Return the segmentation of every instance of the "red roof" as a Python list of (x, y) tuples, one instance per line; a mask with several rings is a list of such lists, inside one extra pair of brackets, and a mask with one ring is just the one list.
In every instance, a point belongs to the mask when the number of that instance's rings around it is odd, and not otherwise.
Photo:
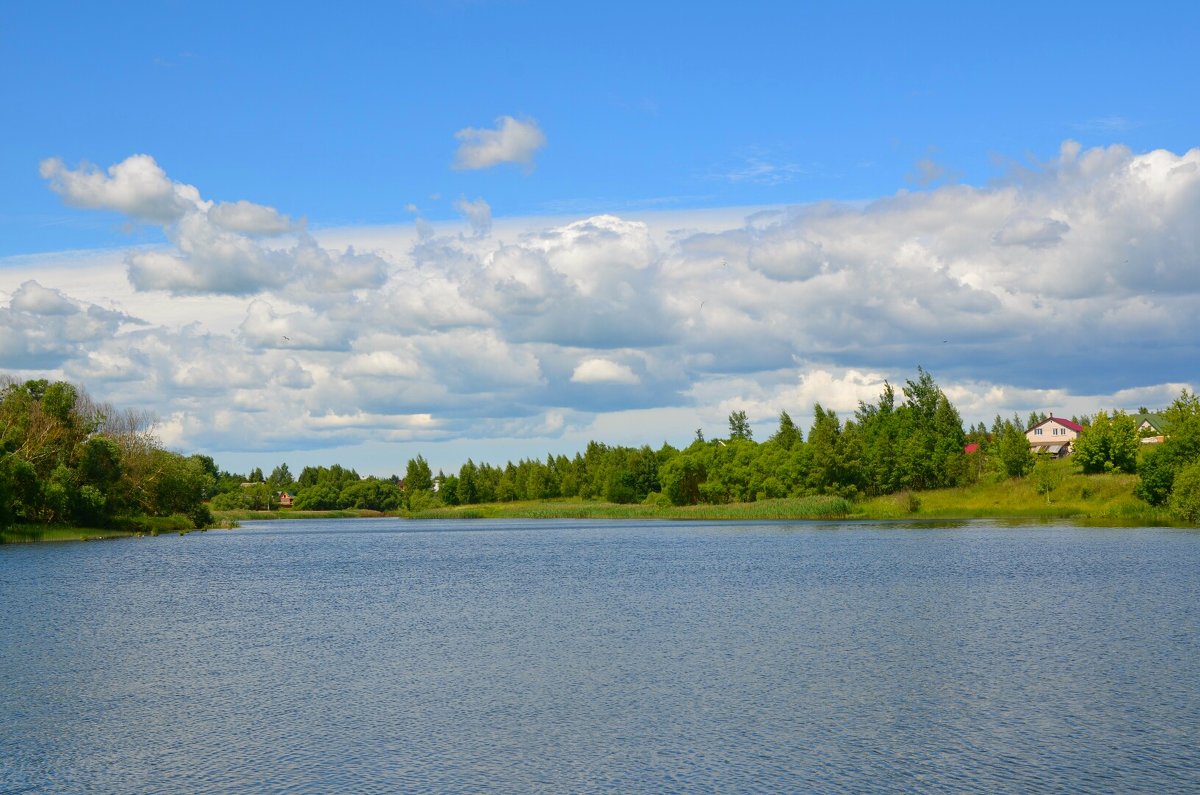
[(978, 451), (980, 446), (978, 443), (969, 443), (964, 448), (964, 454), (972, 454)]
[(1074, 431), (1080, 434), (1084, 430), (1083, 426), (1077, 423), (1061, 418), (1053, 416), (1031, 427), (1029, 430), (1051, 423), (1056, 423)]

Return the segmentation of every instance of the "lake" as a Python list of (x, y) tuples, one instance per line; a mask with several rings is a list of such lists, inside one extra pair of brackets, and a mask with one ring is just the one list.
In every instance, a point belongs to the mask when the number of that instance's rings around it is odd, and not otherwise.
[(1056, 525), (849, 523), (709, 523), (342, 520), (250, 523), (237, 530), (101, 542), (0, 546), (0, 793), (726, 792), (1179, 792), (1200, 790), (1200, 532), (1168, 529), (1095, 529)]

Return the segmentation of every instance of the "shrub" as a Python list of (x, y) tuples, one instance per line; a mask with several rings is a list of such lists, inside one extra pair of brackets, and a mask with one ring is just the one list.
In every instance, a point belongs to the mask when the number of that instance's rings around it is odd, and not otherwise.
[(1181, 469), (1175, 477), (1174, 485), (1169, 502), (1170, 510), (1175, 517), (1193, 523), (1200, 522), (1200, 460)]

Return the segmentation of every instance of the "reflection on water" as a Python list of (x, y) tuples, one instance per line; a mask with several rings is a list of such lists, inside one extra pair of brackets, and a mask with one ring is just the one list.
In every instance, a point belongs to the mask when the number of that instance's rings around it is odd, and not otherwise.
[(1200, 789), (1199, 535), (1165, 529), (1110, 530), (972, 523), (954, 528), (876, 524), (425, 523), (354, 521), (250, 524), (238, 531), (79, 544), (0, 547), (0, 792), (356, 792), (1031, 791), (1164, 792)]

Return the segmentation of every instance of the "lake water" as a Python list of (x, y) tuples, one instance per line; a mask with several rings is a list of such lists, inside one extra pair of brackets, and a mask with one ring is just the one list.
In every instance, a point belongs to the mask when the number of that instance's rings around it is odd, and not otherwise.
[(90, 793), (327, 792), (1064, 792), (1179, 792), (1200, 790), (1200, 533), (1167, 529), (1088, 529), (975, 522), (950, 526), (857, 523), (418, 522), (353, 521), (249, 523), (239, 530), (109, 541), (0, 547), (0, 792)]

